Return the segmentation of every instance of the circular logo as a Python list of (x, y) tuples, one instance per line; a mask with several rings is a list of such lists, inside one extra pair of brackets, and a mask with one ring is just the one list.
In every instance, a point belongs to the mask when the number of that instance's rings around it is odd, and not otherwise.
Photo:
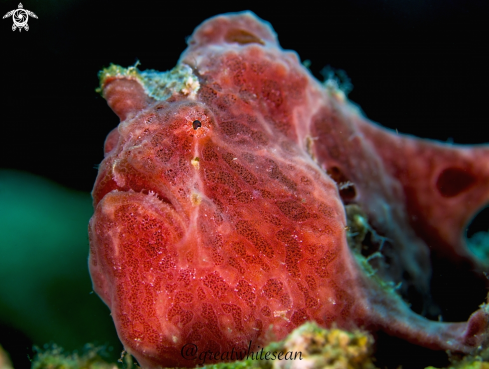
[(15, 10), (12, 16), (15, 26), (22, 28), (27, 24), (28, 20), (28, 13), (25, 11), (27, 10), (21, 9), (20, 8)]

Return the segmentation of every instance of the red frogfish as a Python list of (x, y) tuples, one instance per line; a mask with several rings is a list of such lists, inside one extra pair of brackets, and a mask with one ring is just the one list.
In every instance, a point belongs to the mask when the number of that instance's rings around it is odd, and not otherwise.
[(113, 65), (101, 72), (101, 92), (121, 122), (106, 138), (105, 153), (92, 194), (95, 211), (89, 225), (90, 246), (89, 267), (94, 289), (110, 309), (121, 342), (144, 368), (197, 366), (197, 354), (188, 356), (188, 344), (200, 352), (213, 352), (218, 360), (230, 359), (221, 354), (259, 348), (282, 338), (308, 320), (325, 327), (360, 328), (373, 332), (380, 331), (435, 350), (470, 353), (488, 344), (489, 306), (483, 303), (465, 322), (450, 323), (431, 320), (410, 308), (409, 293), (416, 290), (425, 309), (433, 308), (429, 298), (433, 259), (442, 257), (456, 264), (463, 260), (477, 275), (489, 270), (489, 259), (470, 251), (462, 235), (465, 226), (489, 198), (489, 146), (454, 146), (394, 133), (369, 121), (332, 81), (319, 83), (300, 62), (296, 53), (282, 50), (270, 25), (249, 12), (221, 15), (206, 21), (195, 30), (176, 67), (169, 72), (139, 71), (136, 67), (124, 68)]

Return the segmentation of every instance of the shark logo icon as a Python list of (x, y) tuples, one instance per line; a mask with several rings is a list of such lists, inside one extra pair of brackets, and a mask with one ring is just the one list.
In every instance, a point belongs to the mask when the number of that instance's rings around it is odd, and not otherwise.
[(3, 16), (3, 19), (12, 16), (14, 24), (13, 23), (12, 30), (15, 31), (18, 27), (19, 31), (21, 31), (23, 27), (27, 32), (29, 29), (28, 24), (27, 24), (29, 16), (33, 17), (37, 19), (37, 15), (30, 11), (23, 8), (23, 4), (19, 3), (18, 8), (9, 12)]

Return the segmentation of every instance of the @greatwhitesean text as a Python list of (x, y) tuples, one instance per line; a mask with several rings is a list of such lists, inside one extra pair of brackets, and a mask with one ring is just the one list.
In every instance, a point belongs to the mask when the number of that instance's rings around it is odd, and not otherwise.
[(257, 350), (254, 350), (252, 346), (252, 341), (250, 341), (247, 349), (235, 349), (234, 347), (229, 351), (211, 351), (213, 350), (200, 351), (197, 345), (190, 343), (185, 344), (181, 349), (181, 356), (185, 359), (194, 361), (199, 360), (198, 365), (205, 365), (206, 361), (220, 361), (253, 360), (302, 360), (302, 351), (280, 351), (282, 350), (270, 351), (257, 346)]

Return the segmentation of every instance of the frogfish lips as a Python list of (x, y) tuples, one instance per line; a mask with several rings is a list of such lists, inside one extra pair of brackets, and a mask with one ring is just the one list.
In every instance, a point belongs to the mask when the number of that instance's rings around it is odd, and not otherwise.
[[(479, 286), (489, 287), (482, 274), (489, 271), (489, 254), (470, 252), (460, 234), (474, 213), (489, 201), (489, 148), (451, 146), (389, 132), (365, 118), (332, 80), (321, 85), (300, 63), (296, 54), (282, 50), (271, 27), (249, 12), (213, 17), (197, 28), (177, 66), (169, 72), (144, 71), (113, 65), (101, 72), (101, 92), (122, 122), (106, 137), (104, 158), (92, 193), (95, 211), (89, 225), (90, 245), (89, 267), (94, 289), (109, 307), (122, 343), (144, 368), (198, 366), (198, 353), (192, 358), (181, 353), (191, 343), (200, 352), (228, 352), (259, 348), (290, 333), (294, 328), (311, 319), (326, 328), (334, 324), (345, 329), (363, 328), (372, 332), (382, 332), (431, 349), (474, 354), (488, 347), (489, 306), (484, 304), (464, 322), (446, 323), (431, 319), (440, 312), (430, 282), (438, 258), (473, 271)], [(406, 302), (415, 294), (419, 306), (411, 306)]]

